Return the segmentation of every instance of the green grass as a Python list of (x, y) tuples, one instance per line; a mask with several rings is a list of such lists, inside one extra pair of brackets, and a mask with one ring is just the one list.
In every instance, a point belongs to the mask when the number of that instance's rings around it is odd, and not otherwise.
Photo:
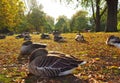
[(11, 79), (12, 78), (8, 78), (4, 75), (0, 74), (0, 83), (10, 83)]

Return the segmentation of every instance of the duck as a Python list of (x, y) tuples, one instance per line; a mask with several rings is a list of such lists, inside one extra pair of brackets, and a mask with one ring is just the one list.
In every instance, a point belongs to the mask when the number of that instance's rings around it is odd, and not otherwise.
[(22, 34), (20, 34), (15, 37), (17, 39), (24, 38), (24, 35)]
[(79, 42), (85, 42), (84, 36), (82, 34), (78, 33), (75, 37), (75, 40)]
[(25, 37), (24, 35), (24, 40), (26, 41), (31, 40), (31, 36), (30, 35), (26, 35)]
[(29, 72), (29, 74), (34, 74), (32, 75), (38, 76), (43, 78), (47, 78), (56, 77), (68, 75), (73, 73), (73, 72), (77, 67), (86, 63), (86, 61), (76, 59), (76, 58), (64, 56), (60, 57), (62, 56), (55, 56), (49, 55), (49, 53), (46, 49), (42, 48), (40, 48), (35, 50), (31, 53), (31, 54), (29, 58), (28, 68)]
[(46, 33), (43, 33), (40, 35), (41, 39), (50, 39), (50, 35)]
[(56, 30), (54, 32), (53, 30), (54, 41), (57, 42), (66, 42), (66, 39), (65, 38), (61, 36), (61, 32)]
[(120, 38), (116, 36), (112, 35), (111, 35), (107, 38), (106, 43), (107, 45), (112, 46), (119, 48), (120, 48)]
[(0, 34), (0, 39), (5, 39), (6, 37), (4, 34)]
[(24, 42), (23, 43), (20, 49), (20, 58), (22, 56), (23, 57), (27, 57), (24, 55), (28, 55), (27, 56), (31, 54), (33, 50), (37, 49), (38, 48), (46, 48), (48, 46), (46, 44), (38, 43), (34, 43), (30, 40)]

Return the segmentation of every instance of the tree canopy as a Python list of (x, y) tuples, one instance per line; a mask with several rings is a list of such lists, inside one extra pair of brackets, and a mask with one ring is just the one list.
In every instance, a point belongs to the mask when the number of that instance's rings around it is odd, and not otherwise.
[[(50, 32), (54, 30), (59, 30), (62, 32), (71, 32), (82, 31), (85, 29), (94, 29), (94, 31), (99, 32), (99, 31), (112, 32), (117, 31), (119, 28), (119, 24), (120, 26), (119, 20), (120, 14), (116, 14), (118, 13), (118, 0), (76, 0), (78, 1), (70, 0), (57, 0), (64, 3), (68, 3), (65, 5), (67, 5), (71, 4), (75, 2), (76, 3), (75, 8), (81, 6), (84, 8), (86, 8), (86, 12), (85, 10), (80, 10), (73, 14), (73, 15), (69, 20), (66, 15), (62, 15), (57, 18), (57, 22), (55, 24), (55, 19), (51, 16), (47, 15), (43, 10), (44, 7), (40, 4), (40, 5), (35, 1), (37, 0), (32, 1), (30, 9), (27, 14), (25, 14), (25, 10), (26, 10), (24, 3), (20, 0), (11, 0), (13, 1), (7, 0), (1, 0), (0, 7), (0, 30), (8, 30), (16, 32), (32, 31), (45, 32)], [(92, 16), (88, 15), (87, 9), (91, 9), (92, 13)]]
[[(93, 17), (95, 22), (95, 31), (98, 31), (96, 32), (100, 31), (100, 28), (101, 24), (100, 26), (101, 21), (100, 23), (101, 17), (107, 8), (107, 15), (106, 26), (104, 27), (106, 27), (105, 31), (108, 32), (113, 32), (117, 31), (117, 12), (118, 4), (118, 0), (77, 0), (78, 3), (77, 4), (76, 3), (77, 7), (81, 4), (82, 4), (82, 6), (91, 8), (93, 13)], [(64, 1), (68, 2), (68, 5), (70, 2), (74, 2), (74, 0), (59, 0), (60, 2)], [(103, 9), (101, 13), (100, 12), (101, 9)]]
[(7, 29), (13, 30), (14, 30), (14, 29), (21, 21), (21, 17), (23, 16), (24, 12), (24, 6), (23, 2), (22, 2), (19, 0), (10, 0), (12, 1), (8, 0), (1, 0), (0, 9), (0, 29), (9, 28)]

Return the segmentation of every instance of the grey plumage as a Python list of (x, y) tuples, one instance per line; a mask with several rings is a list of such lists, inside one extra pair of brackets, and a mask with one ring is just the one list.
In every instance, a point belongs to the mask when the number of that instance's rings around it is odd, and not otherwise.
[[(37, 76), (44, 77), (54, 77), (58, 76), (67, 75), (72, 73), (72, 69), (73, 70), (81, 64), (86, 62), (70, 57), (65, 56), (59, 57), (61, 56), (51, 56), (53, 55), (48, 56), (48, 54), (47, 50), (43, 49), (39, 49), (41, 48), (38, 49), (31, 54), (29, 60), (30, 60), (29, 63), (29, 72)], [(39, 50), (39, 55), (38, 53)]]
[(31, 40), (31, 36), (29, 35), (25, 36), (24, 35), (24, 40), (27, 41)]
[(108, 37), (106, 41), (106, 44), (110, 46), (114, 46), (120, 48), (120, 38), (113, 35), (112, 35)]
[(50, 35), (45, 33), (43, 33), (40, 35), (41, 39), (50, 39)]
[(20, 56), (25, 57), (27, 57), (24, 55), (28, 55), (27, 56), (31, 54), (35, 49), (42, 48), (46, 48), (48, 46), (46, 44), (34, 43), (31, 41), (25, 41), (22, 45), (20, 51)]
[(53, 31), (54, 41), (57, 42), (66, 42), (65, 38), (60, 35), (62, 33), (59, 31)]

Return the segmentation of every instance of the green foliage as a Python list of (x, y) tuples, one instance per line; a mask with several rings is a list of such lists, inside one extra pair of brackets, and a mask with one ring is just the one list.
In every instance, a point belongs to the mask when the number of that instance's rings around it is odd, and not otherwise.
[(100, 31), (105, 31), (106, 24), (107, 16), (106, 18), (107, 12), (106, 12), (102, 15), (101, 20)]
[(16, 28), (15, 32), (20, 33), (24, 32), (25, 31), (31, 31), (32, 29), (32, 25), (29, 24), (26, 18), (27, 17), (23, 17), (22, 21), (20, 23)]
[(64, 33), (67, 32), (69, 32), (69, 21), (67, 17), (65, 16), (62, 16), (58, 17), (57, 21), (58, 20), (56, 24), (55, 25), (55, 30), (58, 30)]
[(52, 17), (45, 14), (42, 10), (43, 6), (42, 8), (42, 5), (39, 6), (34, 4), (33, 5), (30, 12), (29, 11), (27, 19), (29, 24), (33, 26), (34, 30), (40, 32), (48, 32), (52, 31), (52, 30), (54, 26), (54, 18), (52, 18)]
[(36, 7), (34, 8), (33, 8), (31, 13), (29, 14), (28, 18), (28, 22), (34, 26), (36, 31), (41, 31), (40, 27), (45, 25), (46, 22), (45, 17), (45, 13), (38, 8)]
[(46, 15), (45, 20), (46, 18), (46, 23), (45, 27), (44, 32), (51, 32), (54, 28), (54, 18), (50, 16)]
[(84, 31), (82, 30), (88, 28), (88, 23), (87, 12), (85, 11), (79, 11), (75, 14), (74, 14), (71, 20), (70, 26), (71, 28), (69, 29), (73, 29), (70, 31)]
[(119, 32), (120, 30), (120, 12), (118, 12), (117, 16), (118, 16), (117, 20), (118, 20), (117, 28)]
[(1, 75), (0, 73), (0, 82), (3, 83), (10, 83), (11, 79), (10, 78), (6, 78), (6, 76), (5, 75)]
[(120, 30), (120, 21), (118, 21), (117, 28), (119, 32)]

